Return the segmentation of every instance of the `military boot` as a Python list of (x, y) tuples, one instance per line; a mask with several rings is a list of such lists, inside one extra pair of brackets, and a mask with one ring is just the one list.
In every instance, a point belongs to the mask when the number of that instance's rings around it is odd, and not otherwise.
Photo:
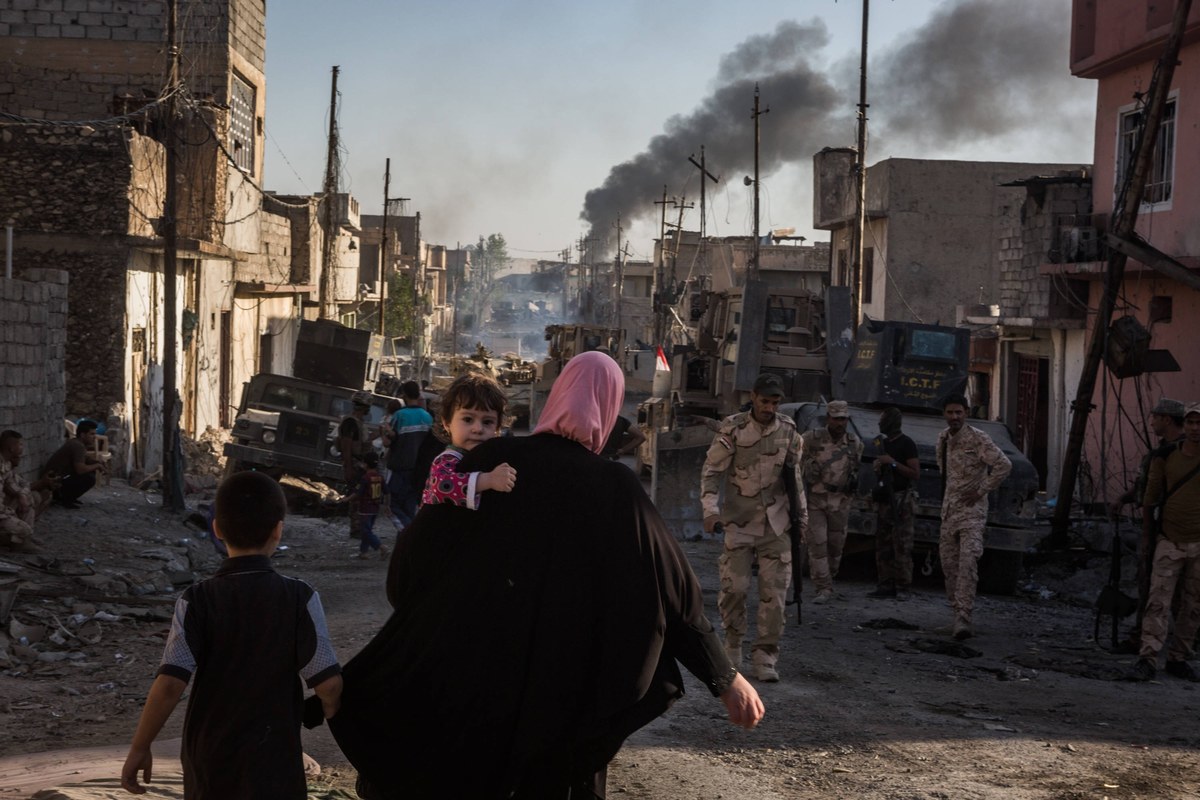
[(778, 682), (780, 678), (774, 664), (762, 653), (756, 652), (753, 659), (753, 664), (751, 674), (754, 679), (764, 682)]

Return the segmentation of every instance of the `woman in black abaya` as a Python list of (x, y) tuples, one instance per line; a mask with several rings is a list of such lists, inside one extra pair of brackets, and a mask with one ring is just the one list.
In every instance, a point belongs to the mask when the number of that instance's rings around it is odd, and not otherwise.
[(555, 383), (540, 422), (531, 437), (495, 439), (474, 449), (460, 462), (462, 471), (486, 471), (505, 461), (517, 469), (518, 481), (511, 494), (487, 493), (477, 511), (446, 505), (424, 507), (395, 548), (386, 586), (395, 612), (377, 636), (345, 666), (343, 706), (329, 723), (342, 749), (360, 773), (359, 793), (368, 798), (603, 798), (605, 768), (627, 736), (666, 710), (683, 693), (678, 661), (722, 699), (734, 724), (753, 729), (765, 712), (756, 691), (730, 664), (704, 612), (699, 585), (679, 547), (629, 468), (598, 456), (624, 399), (624, 382), (619, 366), (607, 355), (592, 352), (573, 357)]

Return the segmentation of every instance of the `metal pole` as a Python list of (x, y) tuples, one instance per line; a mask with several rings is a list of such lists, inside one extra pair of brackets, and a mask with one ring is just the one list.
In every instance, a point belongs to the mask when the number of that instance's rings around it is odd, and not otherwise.
[(852, 309), (852, 335), (856, 337), (862, 314), (863, 274), (863, 261), (865, 225), (866, 146), (867, 102), (867, 68), (869, 0), (863, 0), (860, 63), (860, 95), (858, 107), (857, 149), (855, 169), (855, 220), (852, 232), (850, 257), (852, 265), (851, 287)]
[(378, 332), (381, 337), (385, 335), (385, 313), (386, 279), (388, 236), (388, 203), (390, 180), (390, 157), (385, 162), (385, 177), (381, 242), (378, 287), (378, 303), (379, 307)]
[(337, 146), (336, 108), (339, 67), (335, 65), (332, 69), (332, 77), (326, 175), (323, 189), (325, 206), (325, 231), (324, 254), (319, 292), (320, 318), (329, 320), (335, 316), (336, 302), (334, 295), (334, 271), (336, 267), (336, 232), (334, 222), (334, 196), (337, 190)]
[[(754, 108), (753, 112), (754, 122), (754, 193), (753, 216), (753, 261), (747, 275), (747, 282), (756, 279), (758, 273), (760, 252), (759, 235), (760, 212), (759, 183), (760, 178), (759, 167), (760, 126), (759, 121), (759, 89), (756, 82), (754, 98)], [(701, 183), (703, 187), (703, 177)]]
[[(759, 234), (760, 212), (760, 176), (759, 169), (760, 127), (759, 118), (762, 114), (769, 113), (769, 108), (760, 110), (760, 98), (758, 85), (756, 82), (754, 98), (754, 106), (752, 114), (754, 121), (754, 180), (753, 245), (753, 260), (747, 272), (746, 283), (757, 280), (759, 268), (760, 250)], [(703, 176), (701, 182), (703, 186)]]
[(164, 261), (164, 338), (162, 358), (163, 370), (162, 490), (164, 506), (173, 511), (183, 511), (182, 465), (176, 459), (179, 431), (176, 405), (177, 389), (177, 274), (177, 168), (176, 93), (178, 89), (180, 53), (176, 37), (177, 2), (171, 0), (168, 10), (167, 30), (169, 65), (169, 87), (165, 105), (166, 117), (164, 134), (165, 144), (165, 187), (163, 217)]

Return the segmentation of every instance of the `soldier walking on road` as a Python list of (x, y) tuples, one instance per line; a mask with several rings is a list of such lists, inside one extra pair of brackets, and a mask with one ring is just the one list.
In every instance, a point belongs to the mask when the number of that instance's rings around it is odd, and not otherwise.
[[(700, 483), (705, 532), (724, 527), (724, 551), (719, 560), (720, 585), (718, 603), (724, 629), (726, 654), (736, 668), (741, 664), (743, 638), (746, 632), (746, 599), (754, 560), (757, 555), (759, 604), (757, 616), (757, 634), (751, 652), (752, 676), (759, 681), (778, 682), (777, 664), (792, 557), (788, 530), (794, 518), (803, 526), (805, 518), (803, 493), (799, 493), (798, 509), (790, 509), (784, 481), (784, 470), (791, 470), (796, 480), (803, 444), (792, 420), (776, 412), (784, 394), (781, 378), (765, 373), (756, 379), (751, 395), (751, 409), (725, 418), (707, 454)], [(724, 503), (720, 502), (723, 482), (725, 488)]]
[(847, 431), (849, 408), (845, 401), (830, 401), (826, 408), (826, 426), (802, 434), (803, 454), (801, 469), (808, 505), (809, 519), (805, 534), (811, 576), (817, 593), (813, 603), (822, 604), (834, 597), (833, 580), (837, 575), (847, 534), (846, 529), (851, 499), (857, 490), (858, 472), (864, 445), (858, 437)]
[(912, 555), (917, 499), (916, 483), (920, 473), (918, 448), (913, 440), (901, 432), (902, 414), (898, 408), (892, 407), (882, 412), (879, 422), (881, 435), (875, 442), (878, 453), (873, 465), (876, 478), (876, 487), (872, 494), (877, 516), (875, 540), (876, 548), (877, 588), (867, 595), (873, 598), (893, 597), (899, 600), (908, 599), (913, 577)]
[(1184, 440), (1163, 453), (1160, 449), (1152, 460), (1143, 500), (1144, 525), (1157, 537), (1148, 597), (1141, 629), (1140, 657), (1131, 676), (1134, 680), (1150, 680), (1155, 676), (1158, 655), (1168, 637), (1168, 619), (1177, 584), (1182, 581), (1181, 599), (1167, 653), (1166, 673), (1194, 682), (1200, 679), (1188, 660), (1200, 624), (1200, 402), (1187, 405), (1184, 423)]
[(983, 539), (988, 510), (988, 494), (1002, 483), (1012, 469), (1011, 463), (991, 438), (981, 430), (965, 424), (968, 405), (963, 395), (949, 395), (942, 404), (947, 428), (940, 433), (936, 447), (937, 458), (944, 484), (939, 551), (948, 599), (954, 612), (953, 637), (960, 640), (972, 637), (972, 614), (978, 579), (978, 561), (983, 551)]
[[(1133, 503), (1140, 517), (1151, 464), (1156, 455), (1164, 455), (1183, 438), (1185, 407), (1182, 402), (1162, 397), (1150, 413), (1150, 427), (1156, 438), (1158, 444), (1149, 450), (1143, 458), (1135, 484), (1113, 503), (1112, 513), (1117, 514), (1123, 506)], [(1137, 557), (1137, 581), (1138, 599), (1136, 619), (1127, 639), (1117, 645), (1117, 653), (1139, 653), (1142, 622), (1148, 597), (1155, 550), (1155, 533), (1152, 526), (1143, 524), (1139, 538)]]

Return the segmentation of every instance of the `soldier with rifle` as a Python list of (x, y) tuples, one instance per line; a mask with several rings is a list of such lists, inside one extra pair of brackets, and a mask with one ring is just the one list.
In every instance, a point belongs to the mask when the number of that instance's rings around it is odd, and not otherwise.
[[(1200, 676), (1189, 662), (1200, 621), (1200, 402), (1186, 406), (1183, 441), (1161, 449), (1152, 458), (1143, 500), (1144, 525), (1155, 538), (1155, 552), (1149, 590), (1142, 625), (1139, 657), (1130, 676), (1132, 680), (1146, 681), (1155, 677), (1159, 653), (1166, 645), (1167, 651), (1165, 669), (1168, 674), (1194, 682), (1200, 681)], [(1177, 588), (1182, 587), (1179, 608), (1169, 633), (1172, 600)]]
[(801, 439), (793, 420), (776, 412), (784, 394), (782, 380), (775, 374), (762, 374), (755, 381), (751, 395), (751, 408), (723, 420), (707, 453), (701, 476), (701, 499), (705, 532), (723, 532), (725, 548), (719, 560), (720, 586), (717, 604), (722, 617), (726, 653), (735, 668), (742, 662), (742, 641), (747, 631), (746, 604), (755, 558), (758, 565), (758, 593), (757, 634), (751, 652), (752, 678), (768, 682), (779, 681), (777, 666), (788, 584), (791, 577), (793, 554), (789, 530), (795, 521), (803, 522), (803, 495), (799, 493), (795, 504), (789, 504), (785, 474), (790, 473), (795, 481), (802, 451)]
[[(1185, 409), (1183, 402), (1163, 397), (1151, 411), (1149, 423), (1157, 441), (1156, 446), (1150, 449), (1143, 458), (1136, 481), (1111, 507), (1115, 516), (1124, 505), (1133, 504), (1140, 514), (1143, 497), (1153, 458), (1182, 439)], [(1137, 557), (1137, 612), (1134, 625), (1125, 641), (1116, 645), (1115, 652), (1131, 654), (1139, 652), (1142, 626), (1149, 589), (1155, 550), (1155, 535), (1151, 526), (1143, 525), (1139, 539)]]
[(916, 482), (920, 474), (919, 450), (913, 440), (901, 432), (902, 416), (900, 409), (892, 407), (882, 411), (879, 422), (880, 436), (874, 442), (877, 453), (873, 466), (876, 483), (871, 495), (876, 507), (877, 519), (875, 541), (876, 549), (877, 587), (867, 597), (906, 600), (910, 596), (913, 574), (912, 556), (917, 500)]

